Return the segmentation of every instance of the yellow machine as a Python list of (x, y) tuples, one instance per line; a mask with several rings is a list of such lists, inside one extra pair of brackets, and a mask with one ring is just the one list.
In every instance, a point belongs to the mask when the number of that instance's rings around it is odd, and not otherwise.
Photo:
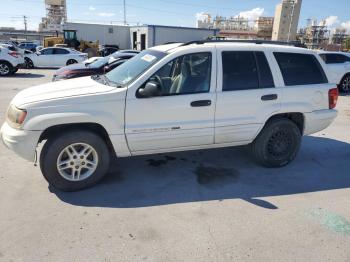
[(99, 43), (98, 41), (95, 42), (91, 42), (83, 40), (78, 41), (76, 30), (64, 30), (64, 32), (63, 36), (49, 37), (44, 38), (44, 47), (59, 46), (57, 45), (61, 46), (65, 45), (68, 47), (70, 47), (82, 52), (87, 53), (89, 57), (96, 56), (98, 55)]

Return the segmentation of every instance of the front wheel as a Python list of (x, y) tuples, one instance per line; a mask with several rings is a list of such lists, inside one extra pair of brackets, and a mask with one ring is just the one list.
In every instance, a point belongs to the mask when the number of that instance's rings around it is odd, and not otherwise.
[(67, 65), (68, 65), (79, 63), (77, 61), (73, 59), (69, 59), (66, 64)]
[(40, 165), (42, 173), (51, 186), (64, 191), (75, 191), (87, 188), (95, 184), (104, 177), (108, 170), (110, 158), (108, 147), (103, 139), (99, 136), (93, 133), (84, 131), (73, 131), (53, 138), (49, 138), (45, 144), (40, 157)]
[(34, 65), (33, 61), (29, 58), (25, 57), (25, 67), (29, 69), (30, 69), (34, 68)]
[(276, 119), (269, 121), (252, 144), (252, 152), (258, 162), (267, 167), (281, 167), (286, 165), (290, 163), (295, 158), (300, 147), (301, 141), (301, 132), (295, 123), (288, 119)]
[(342, 80), (339, 86), (340, 88), (340, 92), (346, 93), (350, 92), (350, 74), (347, 74)]

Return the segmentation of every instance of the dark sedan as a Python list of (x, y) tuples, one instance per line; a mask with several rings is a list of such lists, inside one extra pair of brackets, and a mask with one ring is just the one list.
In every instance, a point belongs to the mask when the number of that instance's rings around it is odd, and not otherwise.
[(81, 64), (75, 64), (63, 67), (56, 71), (53, 77), (52, 81), (56, 81), (69, 79), (86, 76), (96, 75), (100, 74), (104, 74), (112, 70), (120, 65), (137, 54), (136, 52), (117, 52), (109, 56), (104, 57), (93, 62), (89, 64), (79, 63)]

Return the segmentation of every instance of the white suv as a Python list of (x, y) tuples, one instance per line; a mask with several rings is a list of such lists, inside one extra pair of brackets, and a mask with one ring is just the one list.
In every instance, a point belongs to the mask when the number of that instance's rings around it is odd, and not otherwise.
[(14, 48), (13, 48), (9, 45), (4, 44), (0, 44), (0, 76), (7, 76), (13, 74), (17, 72), (20, 65), (24, 64), (24, 60), (23, 55)]
[(113, 156), (122, 157), (188, 150), (234, 146), (251, 144), (252, 152), (260, 163), (268, 167), (284, 167), (296, 157), (302, 136), (317, 132), (329, 126), (338, 114), (335, 108), (338, 96), (338, 89), (328, 81), (323, 60), (311, 50), (269, 44), (210, 42), (197, 42), (185, 44), (172, 44), (155, 47), (144, 51), (117, 68), (103, 76), (87, 77), (47, 84), (22, 91), (12, 101), (7, 113), (7, 120), (1, 129), (4, 144), (26, 160), (35, 161), (37, 144), (44, 142), (39, 159), (42, 173), (51, 185), (64, 191), (73, 191), (92, 186), (105, 175)]
[(350, 53), (340, 52), (336, 52), (320, 51), (319, 54), (321, 57), (325, 62), (329, 72), (332, 81), (338, 84), (340, 91), (346, 93), (350, 92)]

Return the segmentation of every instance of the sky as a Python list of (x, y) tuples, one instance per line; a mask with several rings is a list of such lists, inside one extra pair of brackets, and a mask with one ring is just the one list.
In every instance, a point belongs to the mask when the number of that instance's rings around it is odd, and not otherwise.
[[(283, 0), (126, 0), (126, 6), (127, 22), (131, 24), (153, 24), (194, 27), (196, 24), (196, 19), (204, 12), (210, 13), (212, 16), (219, 15), (228, 17), (239, 15), (246, 17), (253, 20), (258, 16), (274, 16), (275, 6)], [(99, 23), (121, 23), (123, 20), (123, 0), (67, 0), (68, 17), (68, 21)], [(337, 27), (341, 26), (345, 28), (350, 32), (350, 0), (303, 0), (301, 15), (299, 26), (304, 26), (306, 23), (306, 19), (311, 18), (319, 20), (326, 19), (328, 26), (333, 27)], [(23, 19), (23, 15), (27, 16), (28, 24), (28, 28), (36, 30), (41, 19), (45, 14), (45, 9), (44, 0), (1, 0), (0, 17), (0, 27), (16, 27), (18, 30), (24, 28)]]

